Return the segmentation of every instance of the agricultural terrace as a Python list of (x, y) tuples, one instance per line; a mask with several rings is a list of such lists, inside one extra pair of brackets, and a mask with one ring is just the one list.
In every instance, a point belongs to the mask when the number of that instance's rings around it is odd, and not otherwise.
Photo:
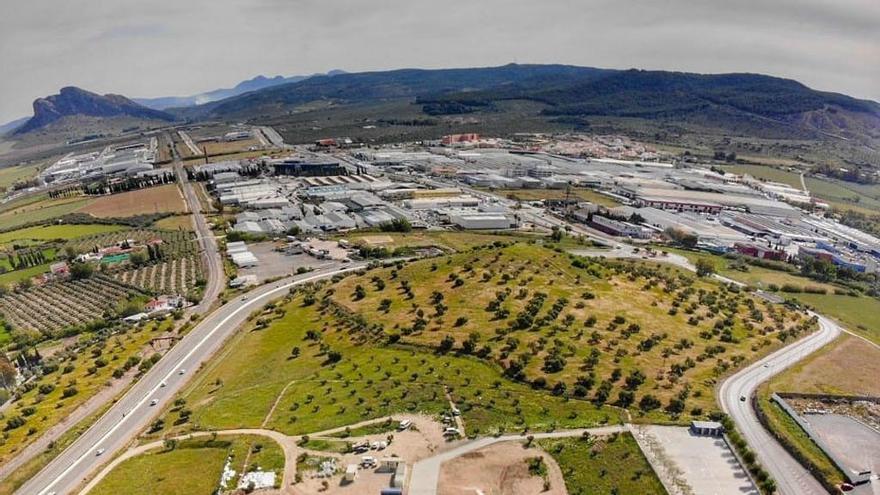
[(166, 412), (149, 430), (153, 436), (182, 433), (195, 429), (270, 428), (291, 435), (312, 433), (402, 412), (436, 414), (450, 407), (444, 391), (467, 390), (467, 399), (459, 403), (469, 434), (517, 431), (527, 428), (546, 430), (559, 427), (581, 427), (622, 421), (617, 411), (612, 408), (601, 409), (582, 401), (569, 401), (523, 384), (505, 380), (499, 368), (482, 360), (413, 347), (403, 347), (366, 337), (359, 323), (348, 318), (338, 318), (326, 289), (310, 286), (255, 315), (252, 322), (230, 340), (221, 352), (181, 394), (178, 406)]
[(617, 493), (621, 494), (658, 495), (667, 493), (634, 439), (630, 433), (608, 435), (585, 438), (548, 439), (538, 441), (538, 445), (552, 456), (562, 470), (568, 495), (584, 495), (596, 493)]
[(131, 299), (143, 296), (141, 292), (133, 287), (122, 284), (104, 275), (98, 274), (86, 279), (52, 282), (39, 286), (7, 293), (0, 297), (0, 312), (5, 320), (18, 330), (25, 334), (33, 332), (40, 336), (37, 340), (58, 337), (84, 328), (89, 324), (116, 312), (120, 306)]
[(158, 213), (184, 213), (186, 209), (182, 194), (175, 183), (141, 189), (99, 197), (77, 211), (81, 213), (87, 213), (99, 218), (116, 218)]
[[(149, 368), (159, 357), (149, 347), (151, 340), (164, 334), (172, 325), (171, 319), (160, 322), (152, 322), (146, 325), (131, 327), (119, 325), (82, 336), (78, 341), (48, 358), (44, 358), (35, 378), (23, 384), (14, 394), (10, 405), (4, 411), (0, 426), (3, 430), (3, 435), (0, 439), (0, 465), (12, 458), (15, 454), (50, 428), (58, 424), (83, 403), (98, 393), (109, 391), (108, 385), (112, 386), (127, 373), (139, 373)], [(25, 354), (29, 363), (38, 359), (33, 350), (26, 350)]]
[(237, 474), (227, 482), (228, 489), (235, 489), (242, 474), (258, 469), (276, 472), (276, 484), (281, 481), (284, 465), (284, 453), (272, 439), (249, 436), (222, 436), (211, 440), (195, 439), (169, 442), (166, 447), (126, 460), (113, 470), (89, 493), (93, 495), (136, 495), (146, 493), (157, 495), (198, 494), (208, 494), (217, 491), (226, 460), (230, 459), (230, 468)]
[[(339, 312), (363, 328), (362, 340), (395, 342), (443, 354), (460, 354), (503, 368), (505, 376), (559, 396), (587, 400), (598, 405), (612, 403), (660, 419), (676, 419), (686, 411), (698, 417), (715, 406), (713, 389), (720, 377), (742, 364), (816, 328), (814, 321), (805, 314), (761, 300), (670, 266), (627, 261), (579, 258), (533, 244), (519, 243), (503, 248), (490, 247), (371, 272), (368, 276), (346, 279), (334, 287), (333, 302)], [(463, 388), (455, 400), (472, 400), (471, 392)]]

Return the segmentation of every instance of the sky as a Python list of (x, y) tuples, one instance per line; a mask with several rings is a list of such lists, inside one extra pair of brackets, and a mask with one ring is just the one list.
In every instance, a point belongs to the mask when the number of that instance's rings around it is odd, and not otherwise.
[(25, 2), (1, 1), (0, 19), (0, 123), (31, 115), (32, 101), (71, 84), (91, 91), (137, 97), (190, 95), (234, 84), (257, 75), (300, 75), (339, 69), (351, 72), (411, 67), (434, 68), (502, 65), (508, 63), (560, 63), (608, 68), (641, 68), (710, 73), (755, 72), (796, 79), (814, 88), (880, 101), (880, 0), (867, 0), (233, 0), (29, 0)]

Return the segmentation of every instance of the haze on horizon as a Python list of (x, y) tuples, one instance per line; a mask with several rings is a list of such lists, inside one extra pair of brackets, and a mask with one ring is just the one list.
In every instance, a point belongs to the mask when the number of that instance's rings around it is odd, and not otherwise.
[(732, 0), (727, 2), (572, 0), (545, 2), (492, 0), (439, 2), (390, 0), (366, 5), (355, 0), (153, 1), (146, 9), (143, 2), (132, 0), (68, 2), (57, 0), (41, 0), (7, 6), (0, 19), (0, 123), (30, 115), (33, 99), (56, 93), (60, 87), (72, 85), (100, 93), (116, 93), (131, 97), (187, 95), (235, 84), (256, 75), (296, 75), (340, 69), (352, 72), (410, 67), (432, 68), (487, 66), (509, 63), (557, 63), (612, 68), (637, 68), (704, 72), (756, 72), (795, 79), (811, 87), (880, 101), (880, 3), (875, 0)]

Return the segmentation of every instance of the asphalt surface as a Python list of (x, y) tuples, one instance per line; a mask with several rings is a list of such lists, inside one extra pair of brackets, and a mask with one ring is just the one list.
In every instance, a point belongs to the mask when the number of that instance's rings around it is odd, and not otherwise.
[(841, 332), (840, 327), (832, 321), (819, 315), (820, 330), (791, 345), (779, 350), (742, 370), (729, 378), (721, 385), (719, 396), (723, 410), (730, 415), (748, 444), (756, 453), (758, 459), (777, 484), (777, 492), (783, 495), (820, 495), (828, 493), (820, 483), (765, 430), (757, 418), (752, 399), (759, 384), (769, 379), (834, 340)]
[(121, 450), (161, 412), (195, 373), (247, 319), (249, 315), (269, 302), (286, 294), (290, 287), (307, 282), (329, 277), (335, 274), (362, 269), (364, 264), (352, 264), (343, 268), (331, 267), (259, 287), (213, 312), (203, 320), (180, 341), (114, 405), (69, 447), (15, 493), (30, 495), (41, 495), (74, 493), (77, 487), (92, 473)]
[(177, 161), (174, 168), (180, 182), (184, 197), (189, 209), (193, 216), (193, 223), (197, 233), (199, 245), (203, 255), (206, 268), (206, 276), (207, 282), (201, 302), (192, 311), (198, 313), (203, 313), (210, 309), (223, 289), (226, 278), (223, 269), (223, 262), (222, 255), (219, 251), (216, 240), (203, 214), (201, 203), (198, 198), (181, 165)]

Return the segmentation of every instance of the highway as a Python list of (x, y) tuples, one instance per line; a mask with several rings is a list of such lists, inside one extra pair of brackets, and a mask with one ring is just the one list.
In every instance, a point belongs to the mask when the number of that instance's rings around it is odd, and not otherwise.
[(769, 355), (735, 374), (723, 382), (718, 393), (723, 411), (730, 415), (750, 447), (756, 452), (758, 459), (776, 482), (778, 494), (787, 495), (821, 495), (827, 493), (820, 483), (765, 430), (757, 418), (752, 399), (759, 384), (769, 379), (834, 340), (843, 331), (836, 323), (824, 317), (816, 315), (819, 320), (820, 330), (792, 344)]
[[(340, 268), (331, 267), (259, 287), (219, 308), (204, 319), (180, 341), (113, 406), (70, 446), (16, 492), (25, 495), (41, 495), (73, 493), (80, 484), (103, 463), (128, 446), (129, 442), (159, 414), (197, 371), (247, 319), (249, 314), (275, 299), (283, 296), (293, 286), (364, 268), (365, 264), (359, 263)], [(99, 448), (103, 453), (98, 455)]]

